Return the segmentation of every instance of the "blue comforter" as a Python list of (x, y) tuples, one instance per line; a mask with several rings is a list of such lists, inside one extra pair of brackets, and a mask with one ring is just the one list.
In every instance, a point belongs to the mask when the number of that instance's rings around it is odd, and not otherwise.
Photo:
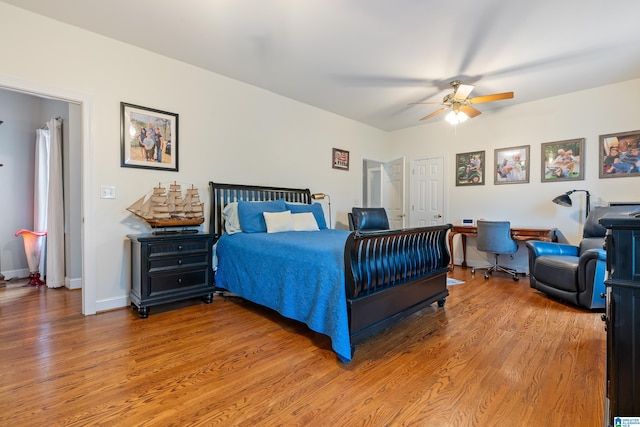
[(224, 234), (217, 242), (218, 265), (215, 277), (216, 285), (255, 303), (274, 309), (284, 316), (306, 323), (312, 330), (330, 336), (332, 343), (332, 348), (345, 363), (351, 360), (351, 351), (345, 290), (344, 247), (350, 231), (324, 229), (319, 231), (306, 231), (274, 233), (237, 233), (232, 235)]

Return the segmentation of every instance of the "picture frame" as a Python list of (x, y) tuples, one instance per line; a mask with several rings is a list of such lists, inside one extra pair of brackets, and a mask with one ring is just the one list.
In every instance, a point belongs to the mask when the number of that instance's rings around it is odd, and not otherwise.
[(456, 154), (456, 186), (462, 186), (485, 185), (485, 151), (476, 151), (474, 152), (460, 153)]
[(350, 160), (349, 155), (349, 151), (336, 148), (332, 148), (332, 168), (337, 169), (348, 171), (349, 169), (349, 164)]
[[(179, 118), (178, 114), (168, 112), (132, 104), (120, 102), (121, 114), (121, 167), (139, 168), (171, 171), (178, 172), (178, 130)], [(154, 128), (152, 132), (146, 132), (150, 126)], [(148, 135), (143, 139), (143, 133)]]
[(623, 132), (600, 135), (599, 140), (599, 178), (610, 178), (633, 177), (640, 176), (640, 130)]
[(495, 159), (494, 178), (494, 184), (498, 185), (503, 184), (529, 183), (530, 159), (529, 160), (530, 145), (498, 149), (494, 150)]
[(585, 177), (585, 138), (578, 138), (561, 141), (541, 143), (541, 182), (549, 182), (583, 180)]

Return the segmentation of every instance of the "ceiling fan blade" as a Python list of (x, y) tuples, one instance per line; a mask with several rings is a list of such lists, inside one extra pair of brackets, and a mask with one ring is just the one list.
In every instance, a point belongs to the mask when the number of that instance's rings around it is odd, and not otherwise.
[(464, 112), (469, 118), (473, 118), (481, 114), (481, 111), (480, 111), (473, 107), (469, 105), (464, 105), (459, 108), (459, 111)]
[(454, 95), (454, 98), (461, 100), (463, 100), (467, 99), (469, 95), (474, 88), (474, 87), (475, 86), (471, 85), (460, 84), (457, 89)]
[(439, 114), (448, 109), (450, 107), (444, 107), (420, 119), (420, 121), (426, 120)]
[(512, 92), (504, 92), (506, 93), (501, 93), (489, 95), (475, 97), (469, 99), (469, 102), (476, 104), (477, 103), (481, 103), (495, 101), (497, 100), (510, 99), (514, 97), (514, 93)]

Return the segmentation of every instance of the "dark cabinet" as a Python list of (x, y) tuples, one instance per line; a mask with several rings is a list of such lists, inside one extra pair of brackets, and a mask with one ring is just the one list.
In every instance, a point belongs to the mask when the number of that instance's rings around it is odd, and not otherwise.
[(176, 233), (174, 234), (158, 234), (128, 235), (131, 245), (131, 282), (130, 299), (133, 308), (137, 307), (141, 318), (148, 316), (150, 306), (172, 302), (200, 296), (207, 304), (212, 301), (214, 290), (212, 264), (212, 249), (214, 241), (214, 236), (210, 234), (198, 233)]
[(640, 218), (627, 217), (605, 217), (600, 220), (601, 224), (607, 228), (607, 261), (608, 277), (605, 283), (607, 288), (606, 301), (606, 312), (602, 319), (606, 322), (607, 340), (606, 383), (605, 394), (605, 426), (615, 426), (614, 419), (621, 417), (640, 417)]

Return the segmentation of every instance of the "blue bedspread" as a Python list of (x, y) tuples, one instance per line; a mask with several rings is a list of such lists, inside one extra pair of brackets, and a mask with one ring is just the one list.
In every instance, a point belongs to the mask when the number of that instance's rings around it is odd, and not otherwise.
[(330, 336), (332, 343), (332, 348), (345, 363), (351, 360), (351, 354), (345, 288), (344, 247), (350, 231), (324, 229), (319, 231), (307, 231), (272, 233), (238, 233), (231, 235), (225, 234), (218, 240), (217, 247), (218, 266), (215, 277), (216, 285), (255, 303), (274, 309), (284, 316), (306, 323), (312, 330)]

